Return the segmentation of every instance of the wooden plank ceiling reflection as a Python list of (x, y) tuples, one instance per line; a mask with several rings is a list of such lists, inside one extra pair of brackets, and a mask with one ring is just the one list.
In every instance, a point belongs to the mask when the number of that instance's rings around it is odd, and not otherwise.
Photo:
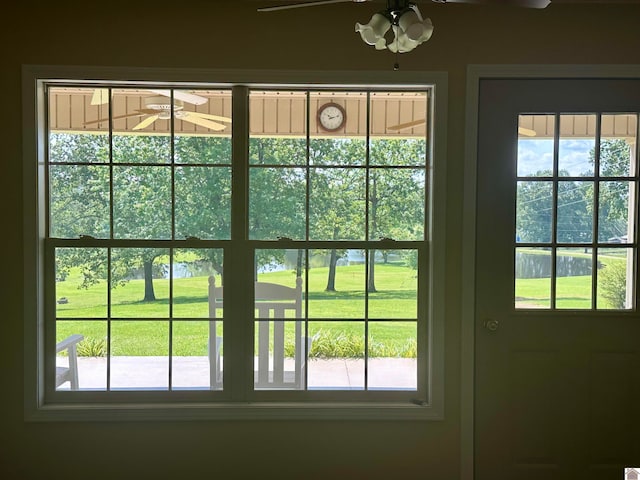
[[(312, 92), (309, 99), (309, 131), (311, 136), (352, 137), (365, 136), (367, 127), (367, 95), (360, 92)], [(304, 93), (291, 91), (251, 91), (249, 122), (251, 136), (298, 137), (306, 135), (306, 97)], [(60, 132), (108, 132), (109, 104), (92, 105), (91, 101), (95, 90), (88, 88), (68, 88), (56, 87), (49, 90), (49, 130)], [(371, 95), (371, 132), (373, 136), (396, 137), (425, 137), (426, 127), (425, 122), (397, 131), (388, 127), (426, 118), (427, 98), (424, 92), (377, 92)], [(136, 133), (133, 129), (146, 115), (117, 118), (146, 108), (145, 101), (155, 95), (150, 91), (132, 89), (114, 89), (111, 106), (114, 133)], [(185, 102), (181, 105), (184, 111), (191, 111), (227, 117), (232, 117), (231, 91), (191, 90), (189, 92), (208, 99), (204, 104), (196, 105)], [(346, 124), (336, 132), (324, 132), (318, 125), (316, 114), (319, 107), (328, 101), (340, 104), (346, 110)], [(176, 119), (174, 123), (175, 135), (231, 135), (231, 125), (219, 133), (186, 121)], [(171, 131), (169, 119), (158, 119), (149, 126), (137, 132), (144, 134), (167, 134)], [(100, 123), (91, 123), (99, 119), (106, 119)]]

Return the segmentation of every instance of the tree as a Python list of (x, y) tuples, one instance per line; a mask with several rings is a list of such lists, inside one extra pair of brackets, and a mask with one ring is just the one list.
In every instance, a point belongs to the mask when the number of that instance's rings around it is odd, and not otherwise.
[[(108, 163), (109, 155), (107, 136), (93, 135), (53, 134), (51, 138), (51, 160), (55, 162), (92, 162), (85, 165), (62, 164), (52, 165), (50, 169), (51, 212), (52, 236), (64, 238), (76, 238), (82, 234), (98, 238), (110, 238), (109, 184), (113, 180), (113, 238), (136, 239), (159, 239), (172, 238), (172, 172), (168, 165), (162, 165), (170, 160), (169, 136), (114, 136), (112, 170)], [(230, 167), (219, 166), (207, 168), (201, 166), (189, 166), (188, 163), (229, 163), (230, 139), (224, 138), (177, 137), (175, 148), (175, 160), (186, 164), (175, 168), (176, 237), (225, 238), (229, 237)], [(144, 301), (154, 301), (153, 277), (162, 274), (153, 264), (157, 258), (168, 254), (167, 249), (147, 248), (117, 248), (111, 260), (111, 280), (114, 287), (127, 281), (138, 267), (143, 271), (145, 286)], [(106, 277), (106, 258), (91, 249), (61, 249), (57, 258), (57, 267), (61, 273), (73, 266), (80, 267), (84, 274), (82, 286), (86, 287)], [(209, 250), (194, 250), (200, 257), (208, 259), (221, 274), (222, 265), (217, 252)]]
[[(134, 239), (162, 239), (194, 237), (202, 239), (230, 239), (230, 212), (231, 182), (230, 139), (223, 137), (177, 137), (174, 146), (174, 165), (172, 169), (170, 136), (132, 135), (114, 137), (110, 165), (108, 137), (104, 135), (53, 134), (51, 138), (51, 160), (50, 176), (52, 237), (73, 238), (83, 235), (99, 238)], [(281, 237), (301, 239), (306, 237), (307, 191), (307, 145), (305, 139), (260, 138), (250, 141), (249, 239), (269, 240)], [(347, 240), (364, 238), (366, 170), (352, 166), (364, 166), (365, 143), (358, 139), (314, 139), (309, 148), (311, 189), (309, 193), (310, 235), (312, 239)], [(424, 170), (410, 166), (424, 163), (424, 141), (402, 140), (377, 140), (371, 143), (371, 162), (376, 168), (369, 168), (369, 238), (388, 237), (399, 239), (421, 238), (424, 218)], [(138, 268), (143, 272), (145, 283), (144, 301), (154, 301), (153, 277), (162, 274), (153, 262), (169, 253), (167, 249), (149, 248), (119, 248), (113, 250), (111, 278), (113, 287), (126, 282)], [(59, 276), (72, 266), (80, 266), (85, 273), (83, 285), (87, 286), (106, 277), (104, 258), (88, 249), (78, 248), (73, 251), (62, 249), (58, 259)], [(256, 273), (260, 266), (284, 262), (283, 249), (263, 249), (256, 252)], [(223, 265), (219, 250), (193, 249), (199, 259), (209, 261), (216, 271), (223, 275)], [(336, 261), (346, 253), (334, 249), (331, 253), (327, 290), (335, 289)], [(375, 290), (374, 266), (371, 261), (369, 275), (371, 292)], [(296, 270), (301, 274), (301, 255), (299, 251)]]
[[(364, 239), (366, 230), (365, 219), (365, 207), (367, 172), (361, 168), (352, 168), (364, 165), (366, 144), (360, 139), (314, 139), (310, 146), (310, 163), (317, 167), (312, 169), (310, 200), (310, 234), (312, 239), (346, 240)], [(424, 217), (424, 169), (414, 167), (425, 163), (425, 142), (421, 140), (396, 139), (392, 140), (380, 139), (371, 142), (370, 155), (370, 165), (374, 167), (368, 169), (369, 238), (389, 237), (401, 240), (422, 238)], [(334, 291), (337, 260), (347, 252), (332, 249), (329, 253), (329, 268), (326, 291)], [(375, 291), (375, 251), (370, 251), (368, 283), (369, 291)], [(385, 259), (389, 252), (383, 251)]]
[[(619, 238), (628, 234), (629, 190), (629, 181), (613, 180), (599, 182), (599, 239), (605, 241), (611, 238)], [(601, 177), (629, 177), (632, 155), (632, 149), (625, 139), (601, 139), (599, 163)], [(590, 151), (590, 162), (595, 165), (595, 148)]]
[[(363, 239), (365, 234), (364, 213), (365, 179), (365, 170), (337, 167), (337, 165), (361, 164), (364, 157), (364, 143), (357, 139), (314, 139), (310, 146), (310, 163), (318, 166), (311, 171), (310, 200), (310, 216), (309, 221), (310, 238), (314, 240), (344, 240)], [(325, 291), (335, 291), (336, 269), (338, 260), (346, 255), (346, 250), (330, 249), (329, 254), (329, 264), (327, 282)]]
[[(550, 179), (538, 181), (518, 181), (517, 192), (516, 219), (516, 229), (518, 241), (528, 243), (550, 243), (552, 238), (553, 183)], [(591, 206), (594, 200), (588, 194), (592, 182), (562, 180), (558, 182), (557, 231), (557, 241), (571, 243), (591, 242), (593, 218)], [(537, 171), (535, 177), (551, 177), (551, 171)], [(569, 176), (567, 172), (561, 171), (559, 177)]]
[[(610, 139), (602, 139), (600, 145), (600, 156), (599, 160), (601, 177), (626, 177), (630, 175), (630, 168), (633, 161), (633, 153), (632, 148), (625, 139), (612, 138)], [(595, 164), (595, 148), (590, 151), (590, 161)]]
[[(175, 162), (183, 165), (176, 168), (175, 175), (175, 187), (176, 203), (175, 208), (176, 238), (184, 238), (193, 237), (201, 239), (230, 239), (231, 225), (231, 139), (227, 137), (176, 137)], [(224, 273), (222, 253), (217, 249), (196, 249), (191, 251), (196, 254), (199, 260), (209, 263), (216, 272), (220, 274), (224, 283)], [(203, 168), (201, 164), (211, 164), (216, 166), (211, 168)], [(191, 166), (195, 163), (201, 165)]]
[(625, 261), (620, 259), (611, 259), (599, 270), (598, 275), (599, 282), (598, 287), (600, 289), (602, 297), (609, 302), (609, 307), (615, 309), (624, 309), (626, 305), (627, 293), (627, 266)]
[(559, 242), (574, 243), (587, 243), (591, 242), (593, 234), (593, 196), (588, 195), (593, 182), (569, 181), (558, 181), (557, 231), (557, 239)]
[[(525, 182), (518, 182), (517, 190), (516, 223), (517, 240), (524, 242), (544, 243), (551, 242), (552, 236), (552, 225), (553, 191), (552, 182), (548, 181), (527, 181)], [(551, 175), (551, 171), (539, 171), (535, 176), (540, 176)]]
[[(249, 239), (272, 240), (279, 238), (305, 239), (305, 216), (306, 182), (304, 166), (306, 161), (306, 139), (253, 138), (250, 143), (249, 152), (250, 171), (249, 182)], [(260, 267), (274, 263), (284, 263), (286, 253), (280, 249), (262, 249), (257, 251), (254, 261), (256, 276)]]
[[(425, 163), (426, 157), (425, 151), (426, 141), (417, 139), (379, 139), (371, 142), (370, 156), (372, 164), (380, 168), (371, 168), (369, 175), (369, 239), (390, 238), (396, 240), (416, 240), (422, 238), (425, 213), (425, 173), (423, 169), (416, 167)], [(368, 290), (375, 293), (375, 250), (370, 250), (369, 255)]]
[[(588, 178), (583, 181), (571, 181), (561, 179), (570, 175), (565, 171), (559, 172), (557, 219), (557, 241), (569, 243), (590, 243), (592, 238), (594, 202), (598, 200), (599, 218), (599, 241), (605, 241), (611, 238), (617, 238), (627, 234), (629, 205), (630, 182), (618, 177), (627, 177), (630, 173), (631, 158), (630, 147), (624, 139), (602, 139), (600, 144), (599, 167), (598, 199), (595, 198), (594, 182)], [(545, 243), (551, 241), (553, 193), (551, 180), (523, 181), (518, 183), (516, 228), (519, 241)], [(537, 171), (534, 177), (551, 177), (551, 171)], [(595, 165), (595, 147), (589, 153), (590, 163)]]

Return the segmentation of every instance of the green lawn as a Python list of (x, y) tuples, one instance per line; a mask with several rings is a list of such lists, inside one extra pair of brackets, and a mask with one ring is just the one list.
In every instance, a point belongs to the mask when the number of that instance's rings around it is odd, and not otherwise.
[[(556, 285), (556, 307), (570, 309), (592, 309), (592, 275), (583, 275), (581, 276), (558, 277)], [(531, 279), (516, 279), (515, 294), (517, 303), (521, 302), (520, 306), (530, 307), (550, 308), (551, 278), (533, 278)], [(599, 260), (604, 267), (614, 264), (619, 264), (627, 260), (613, 255), (600, 255)], [(597, 303), (599, 308), (612, 308), (609, 301), (602, 296), (602, 279), (599, 274), (598, 296)], [(571, 253), (575, 256), (590, 258), (590, 254)], [(548, 252), (530, 251), (530, 254), (549, 254)]]
[[(207, 276), (198, 277), (174, 279), (172, 323), (167, 321), (170, 317), (169, 294), (169, 281), (165, 279), (154, 279), (156, 302), (143, 302), (144, 285), (142, 280), (133, 280), (111, 291), (111, 318), (130, 317), (141, 320), (111, 320), (111, 350), (113, 355), (168, 355), (171, 327), (173, 355), (207, 355), (208, 327)], [(320, 354), (332, 352), (336, 355), (361, 355), (364, 351), (365, 323), (359, 320), (364, 317), (365, 307), (364, 282), (365, 274), (363, 265), (339, 266), (336, 277), (336, 292), (325, 292), (328, 268), (313, 268), (309, 270), (308, 319), (309, 334), (316, 337), (312, 354)], [(416, 272), (402, 265), (394, 264), (376, 265), (376, 292), (369, 295), (369, 347), (372, 354), (399, 356), (415, 356), (416, 322), (391, 322), (383, 320), (416, 317), (417, 308), (416, 289)], [(56, 299), (66, 298), (69, 302), (57, 305), (57, 341), (73, 333), (80, 333), (91, 339), (105, 339), (107, 335), (107, 288), (104, 282), (85, 289), (78, 289), (81, 280), (79, 272), (72, 272), (65, 280), (56, 284)], [(259, 274), (259, 280), (293, 286), (296, 278), (292, 270)], [(293, 324), (287, 330), (287, 337), (292, 346)], [(324, 321), (313, 319), (330, 318), (340, 321)]]

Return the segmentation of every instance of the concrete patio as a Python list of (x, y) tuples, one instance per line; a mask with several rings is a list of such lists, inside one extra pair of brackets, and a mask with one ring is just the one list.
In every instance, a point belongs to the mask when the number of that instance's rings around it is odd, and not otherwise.
[[(168, 357), (140, 356), (113, 356), (110, 364), (111, 389), (168, 389), (169, 365)], [(312, 359), (307, 362), (308, 389), (362, 389), (364, 385), (364, 359)], [(370, 358), (368, 370), (368, 384), (369, 388), (398, 389), (416, 389), (416, 359), (406, 358)], [(172, 387), (182, 389), (209, 389), (209, 362), (206, 356), (193, 357), (173, 357), (172, 376)], [(78, 357), (79, 389), (106, 390), (107, 362), (106, 357)], [(293, 359), (285, 359), (285, 370), (293, 370)], [(67, 357), (57, 357), (58, 366), (66, 366), (68, 361)], [(69, 383), (65, 383), (59, 389), (69, 389)]]

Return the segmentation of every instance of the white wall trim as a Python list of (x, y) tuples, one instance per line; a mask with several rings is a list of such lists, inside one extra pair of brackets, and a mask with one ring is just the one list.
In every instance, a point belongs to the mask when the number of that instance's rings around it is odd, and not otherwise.
[(476, 177), (479, 83), (482, 78), (531, 79), (569, 78), (576, 79), (599, 78), (640, 78), (640, 65), (629, 64), (625, 65), (612, 64), (594, 65), (471, 65), (467, 66), (465, 136), (463, 221), (462, 236), (462, 261), (461, 284), (462, 288), (461, 341), (461, 453), (461, 480), (474, 480), (474, 400), (475, 386), (474, 369), (475, 347), (475, 246), (476, 224)]

